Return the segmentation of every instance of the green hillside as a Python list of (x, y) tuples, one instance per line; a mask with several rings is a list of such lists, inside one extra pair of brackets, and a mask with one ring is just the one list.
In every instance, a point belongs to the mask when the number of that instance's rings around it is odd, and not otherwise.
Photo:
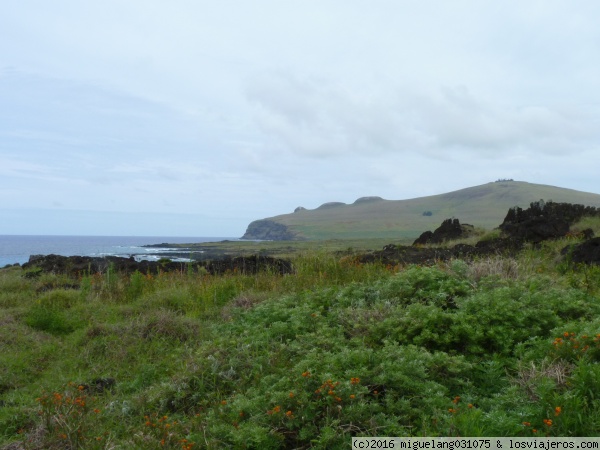
[[(445, 218), (457, 218), (463, 223), (468, 223), (481, 228), (492, 229), (501, 223), (509, 208), (515, 206), (527, 207), (531, 202), (539, 200), (574, 203), (600, 207), (600, 195), (547, 185), (534, 184), (520, 181), (499, 181), (438, 195), (402, 200), (385, 200), (378, 197), (364, 197), (351, 204), (332, 202), (311, 210), (300, 208), (294, 213), (280, 215), (254, 222), (249, 227), (243, 239), (291, 239), (289, 238), (316, 240), (320, 239), (381, 238), (417, 238), (423, 231), (435, 229)], [(270, 227), (276, 227), (280, 233), (271, 236), (262, 232)], [(423, 215), (429, 211), (432, 215)]]

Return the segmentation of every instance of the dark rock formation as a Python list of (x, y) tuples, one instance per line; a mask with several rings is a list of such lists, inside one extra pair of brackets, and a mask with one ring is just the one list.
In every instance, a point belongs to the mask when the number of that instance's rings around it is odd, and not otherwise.
[(482, 255), (489, 254), (504, 254), (513, 253), (518, 251), (522, 249), (524, 242), (520, 240), (508, 238), (497, 238), (493, 239), (489, 239), (480, 241), (475, 245), (476, 252)]
[(592, 239), (594, 236), (594, 232), (591, 228), (587, 228), (578, 233), (579, 236), (577, 236), (587, 240), (588, 239)]
[(438, 244), (445, 241), (467, 237), (474, 232), (474, 226), (467, 224), (463, 224), (461, 225), (458, 219), (445, 219), (442, 223), (434, 232), (428, 231), (422, 233), (420, 237), (413, 242), (413, 245)]
[(296, 240), (299, 238), (291, 231), (290, 231), (286, 225), (270, 220), (257, 220), (250, 223), (244, 235), (241, 239), (252, 240), (272, 240), (276, 241), (291, 240)]
[(464, 244), (458, 244), (453, 247), (449, 248), (432, 247), (428, 248), (413, 246), (387, 245), (380, 251), (372, 252), (367, 254), (359, 255), (356, 260), (360, 263), (365, 263), (380, 262), (387, 265), (405, 265), (409, 264), (432, 265), (439, 261), (444, 261), (456, 258), (465, 259), (470, 259), (486, 255), (512, 255), (522, 249), (523, 243), (519, 241), (508, 239), (496, 239), (480, 242), (475, 246)]
[(217, 275), (229, 272), (233, 272), (245, 274), (254, 274), (261, 271), (269, 271), (279, 274), (288, 274), (294, 272), (290, 261), (271, 257), (254, 255), (250, 256), (228, 257), (215, 260), (199, 262), (175, 262), (167, 260), (163, 261), (137, 261), (133, 258), (109, 257), (100, 258), (94, 257), (52, 255), (32, 255), (29, 261), (22, 266), (24, 270), (29, 270), (33, 273), (44, 272), (77, 276), (86, 274), (105, 273), (110, 270), (116, 273), (129, 274), (136, 272), (154, 274), (177, 271), (182, 272), (202, 272)]
[(509, 210), (503, 222), (499, 227), (510, 238), (537, 243), (549, 239), (553, 239), (566, 236), (569, 231), (570, 225), (584, 216), (600, 215), (600, 209), (582, 205), (563, 203), (559, 203), (538, 201), (530, 204), (530, 208), (524, 210), (518, 207), (512, 208)]
[(300, 206), (296, 208), (295, 207), (294, 213), (296, 213), (302, 211), (306, 211), (306, 208), (305, 208), (301, 206)]
[(594, 238), (583, 242), (583, 243), (573, 246), (568, 246), (563, 249), (561, 253), (568, 256), (567, 257), (571, 262), (579, 264), (580, 263), (592, 265), (600, 265), (600, 238)]

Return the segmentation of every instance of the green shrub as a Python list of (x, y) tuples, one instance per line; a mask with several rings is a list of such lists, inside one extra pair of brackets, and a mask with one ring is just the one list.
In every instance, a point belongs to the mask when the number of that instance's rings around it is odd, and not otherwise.
[(434, 305), (446, 309), (455, 307), (455, 299), (466, 295), (473, 289), (467, 281), (451, 275), (437, 268), (412, 266), (404, 271), (381, 283), (381, 296), (391, 301), (396, 301), (402, 304), (408, 304), (417, 302)]

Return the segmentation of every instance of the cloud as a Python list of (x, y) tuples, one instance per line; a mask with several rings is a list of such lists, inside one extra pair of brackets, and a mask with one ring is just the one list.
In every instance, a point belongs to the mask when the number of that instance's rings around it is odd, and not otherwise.
[(555, 154), (566, 151), (581, 152), (589, 148), (589, 142), (600, 140), (600, 131), (597, 126), (600, 115), (597, 111), (548, 105), (535, 105), (500, 102), (474, 94), (465, 86), (448, 87), (444, 86), (428, 91), (415, 92), (404, 86), (392, 86), (383, 92), (378, 92), (376, 87), (368, 87), (358, 92), (351, 92), (330, 80), (322, 80), (280, 72), (267, 74), (249, 84), (246, 93), (248, 100), (254, 107), (254, 119), (268, 140), (295, 154), (314, 158), (407, 153), (418, 152), (433, 158), (446, 158), (459, 154), (469, 154), (487, 158), (500, 158), (512, 153), (535, 152), (542, 154)]

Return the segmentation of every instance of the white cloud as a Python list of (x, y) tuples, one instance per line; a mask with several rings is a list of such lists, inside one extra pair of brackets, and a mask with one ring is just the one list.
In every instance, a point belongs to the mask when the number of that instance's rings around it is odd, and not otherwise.
[(474, 154), (482, 157), (503, 158), (507, 153), (520, 152), (547, 154), (584, 151), (591, 141), (600, 142), (600, 129), (596, 126), (600, 116), (597, 111), (570, 110), (548, 105), (527, 105), (516, 99), (511, 103), (501, 103), (473, 95), (465, 86), (443, 87), (427, 92), (410, 92), (403, 86), (388, 86), (389, 90), (382, 94), (369, 86), (359, 93), (345, 91), (330, 80), (318, 80), (280, 73), (267, 75), (249, 86), (247, 93), (250, 102), (254, 103), (256, 122), (268, 138), (296, 154), (317, 157), (375, 155), (416, 152), (424, 153), (433, 158), (447, 158), (449, 154)]

